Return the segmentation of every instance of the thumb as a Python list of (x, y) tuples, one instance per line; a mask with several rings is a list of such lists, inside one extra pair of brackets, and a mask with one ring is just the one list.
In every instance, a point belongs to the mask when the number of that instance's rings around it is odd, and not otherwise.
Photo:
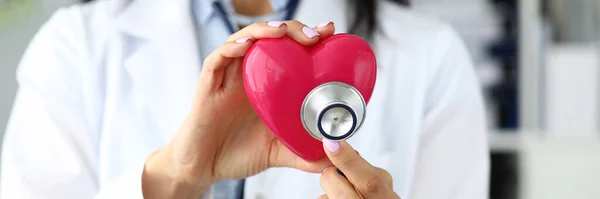
[(354, 183), (360, 180), (368, 178), (369, 174), (375, 171), (377, 169), (374, 167), (362, 157), (361, 157), (357, 151), (353, 148), (345, 141), (338, 141), (323, 139), (323, 145), (326, 153), (329, 159), (333, 164), (336, 167), (347, 176), (350, 181)]

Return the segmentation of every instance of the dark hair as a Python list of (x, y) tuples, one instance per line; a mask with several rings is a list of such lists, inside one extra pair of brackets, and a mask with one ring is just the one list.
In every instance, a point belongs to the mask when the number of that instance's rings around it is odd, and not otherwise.
[[(360, 35), (366, 38), (371, 38), (373, 32), (377, 27), (377, 22), (376, 17), (377, 7), (376, 0), (350, 0), (353, 2), (354, 10), (356, 14), (350, 29), (350, 33)], [(409, 6), (410, 4), (409, 0), (387, 0), (404, 6)], [(81, 0), (84, 2), (90, 2), (94, 0)]]
[[(356, 14), (354, 19), (350, 28), (350, 33), (359, 35), (367, 39), (371, 39), (373, 32), (378, 26), (376, 16), (377, 11), (377, 7), (376, 0), (353, 0), (354, 11)], [(409, 0), (387, 0), (396, 3), (403, 6), (409, 6), (410, 4)]]

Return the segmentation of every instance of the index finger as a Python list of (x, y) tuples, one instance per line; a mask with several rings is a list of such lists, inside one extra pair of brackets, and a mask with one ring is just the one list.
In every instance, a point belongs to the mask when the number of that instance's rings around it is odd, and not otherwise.
[(332, 168), (328, 168), (322, 172), (321, 176), (320, 181), (321, 186), (329, 198), (347, 198), (360, 199), (359, 193), (358, 193), (353, 185), (347, 179), (340, 175)]
[(326, 22), (322, 23), (314, 28), (312, 28), (301, 22), (296, 20), (292, 20), (290, 21), (286, 21), (287, 26), (288, 24), (287, 35), (289, 36), (299, 43), (306, 46), (311, 46), (315, 44), (322, 39), (324, 39), (332, 35), (335, 30), (335, 26), (334, 26), (333, 22)]
[(255, 40), (266, 38), (278, 38), (283, 36), (287, 33), (288, 25), (283, 21), (271, 21), (267, 22), (257, 22), (247, 26), (229, 36), (225, 41), (230, 42), (237, 40), (241, 38), (249, 38)]
[(373, 166), (362, 157), (345, 141), (334, 141), (326, 139), (323, 139), (323, 143), (326, 153), (330, 160), (338, 169), (342, 171), (351, 183), (355, 185), (362, 183), (360, 182), (370, 181), (372, 177), (377, 174), (377, 168)]
[[(228, 38), (226, 43), (211, 53), (204, 61), (202, 70), (211, 71), (217, 71), (227, 66), (232, 59), (236, 58), (243, 57), (250, 46), (247, 41), (251, 41), (264, 38), (278, 38), (284, 36), (287, 32), (287, 26), (284, 22), (273, 21), (271, 22), (261, 22), (252, 24), (233, 34)], [(238, 42), (238, 45), (233, 44)]]

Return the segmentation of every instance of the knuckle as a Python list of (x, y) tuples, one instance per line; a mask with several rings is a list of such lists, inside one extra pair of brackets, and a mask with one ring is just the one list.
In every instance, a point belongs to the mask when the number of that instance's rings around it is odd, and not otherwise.
[(365, 181), (362, 185), (362, 190), (366, 192), (367, 193), (377, 193), (383, 188), (383, 184), (382, 177), (379, 175), (373, 175), (372, 177)]
[(301, 22), (297, 20), (291, 20), (289, 21), (288, 21), (285, 23), (291, 26), (296, 27), (304, 26), (305, 25)]
[(391, 175), (388, 171), (384, 170), (385, 169), (378, 168), (379, 172), (382, 177), (383, 182), (387, 185), (391, 185), (393, 180), (392, 176)]
[(343, 168), (347, 168), (353, 166), (355, 163), (356, 162), (355, 159), (351, 158), (346, 158), (342, 160), (340, 167)]
[(235, 37), (236, 34), (235, 33), (229, 36), (228, 37), (226, 40), (227, 41), (233, 41)]
[(322, 174), (320, 177), (320, 181), (322, 184), (328, 182), (331, 177), (330, 175), (331, 175), (329, 171), (329, 168), (328, 171), (327, 171), (323, 173)]
[(321, 174), (320, 178), (320, 182), (323, 183), (327, 181), (327, 178), (325, 173)]
[(261, 31), (267, 29), (269, 29), (269, 27), (266, 22), (255, 22), (245, 27), (244, 29), (248, 29), (251, 32)]
[(239, 30), (230, 34), (229, 35), (225, 41), (228, 42), (226, 41), (231, 41), (231, 39), (235, 38), (236, 34), (237, 36), (241, 30)]
[(213, 62), (214, 58), (211, 58), (213, 57), (209, 55), (204, 61), (202, 65), (203, 70), (209, 72), (213, 72), (214, 69), (213, 65), (215, 64)]
[(270, 32), (277, 31), (277, 30), (270, 29), (264, 28), (259, 28), (261, 29), (257, 29), (251, 32), (251, 36), (255, 38), (259, 38), (264, 36), (265, 35), (269, 34)]
[(256, 27), (261, 27), (261, 24), (263, 23), (255, 22), (247, 26), (246, 27), (246, 28), (251, 29), (258, 28)]

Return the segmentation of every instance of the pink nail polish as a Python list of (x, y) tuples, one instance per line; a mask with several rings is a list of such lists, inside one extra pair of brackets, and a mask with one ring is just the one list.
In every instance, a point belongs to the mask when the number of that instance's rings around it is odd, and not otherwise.
[(332, 23), (331, 21), (327, 21), (322, 23), (318, 25), (317, 24), (317, 28), (323, 28)]
[(308, 38), (312, 38), (320, 35), (314, 30), (313, 29), (306, 26), (305, 25), (302, 29), (302, 31)]
[(286, 24), (282, 21), (271, 21), (267, 22), (267, 25), (271, 27), (280, 27), (284, 24)]
[(250, 38), (241, 38), (234, 41), (237, 43), (240, 44), (246, 43), (249, 39)]
[(326, 167), (322, 172), (323, 173), (325, 173), (329, 168), (330, 167)]
[(340, 146), (339, 142), (338, 141), (334, 141), (326, 139), (323, 139), (323, 143), (326, 149), (333, 153), (339, 150)]

